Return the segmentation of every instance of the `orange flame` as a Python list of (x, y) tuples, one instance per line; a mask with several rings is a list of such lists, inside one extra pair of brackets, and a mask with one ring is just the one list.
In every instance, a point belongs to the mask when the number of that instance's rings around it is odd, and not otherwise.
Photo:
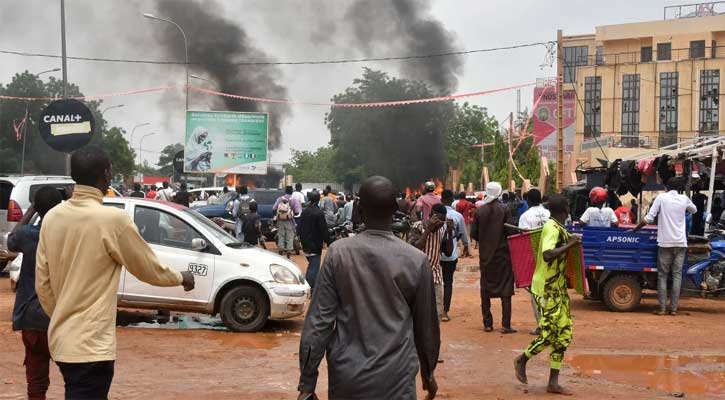
[[(419, 196), (425, 193), (425, 183), (420, 183), (417, 188), (407, 187), (405, 188), (405, 192), (406, 198), (410, 198), (414, 197)], [(435, 184), (435, 189), (433, 193), (439, 196), (441, 195), (444, 189), (444, 185), (442, 181), (437, 178), (433, 178), (429, 179)]]
[(255, 189), (257, 188), (256, 184), (252, 181), (245, 181), (243, 176), (240, 175), (228, 174), (225, 179), (225, 183), (227, 186), (234, 187), (245, 185), (250, 189)]

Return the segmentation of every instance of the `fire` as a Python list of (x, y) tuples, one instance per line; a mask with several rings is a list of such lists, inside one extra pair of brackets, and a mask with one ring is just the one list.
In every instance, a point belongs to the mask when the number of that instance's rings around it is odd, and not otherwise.
[(243, 176), (239, 175), (232, 174), (228, 174), (225, 179), (225, 184), (230, 187), (235, 187), (245, 185), (250, 189), (256, 189), (257, 187), (255, 183), (251, 181), (245, 181)]
[(435, 188), (434, 193), (439, 196), (441, 195), (443, 190), (444, 190), (444, 186), (442, 182), (437, 178), (433, 178), (432, 180), (435, 184)]
[[(419, 196), (425, 193), (425, 183), (420, 183), (416, 188), (410, 187), (406, 187), (405, 192), (406, 198), (410, 198)], [(430, 181), (434, 183), (435, 187), (434, 194), (440, 196), (444, 189), (444, 185), (442, 181), (437, 178), (431, 178)]]

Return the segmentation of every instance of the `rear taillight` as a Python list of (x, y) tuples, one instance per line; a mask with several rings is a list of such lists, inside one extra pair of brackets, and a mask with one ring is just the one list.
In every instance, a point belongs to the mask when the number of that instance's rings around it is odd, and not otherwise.
[(23, 212), (19, 204), (15, 200), (10, 200), (8, 205), (7, 220), (9, 222), (20, 222), (23, 216)]

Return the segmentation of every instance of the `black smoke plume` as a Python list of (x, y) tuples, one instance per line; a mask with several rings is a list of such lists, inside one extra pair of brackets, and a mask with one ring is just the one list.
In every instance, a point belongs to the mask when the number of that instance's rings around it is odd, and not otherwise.
[[(358, 0), (347, 10), (346, 19), (351, 25), (357, 43), (369, 55), (379, 56), (381, 51), (389, 56), (414, 55), (426, 55), (458, 50), (453, 33), (445, 29), (442, 23), (430, 16), (430, 0), (395, 0), (372, 2), (368, 0)], [(404, 77), (415, 80), (420, 80), (429, 84), (440, 93), (450, 93), (457, 89), (458, 77), (463, 71), (463, 56), (446, 56), (401, 61), (400, 69)]]
[[(281, 73), (277, 68), (269, 66), (251, 66), (235, 67), (228, 64), (241, 60), (268, 61), (269, 57), (261, 50), (254, 46), (250, 37), (241, 25), (226, 19), (220, 14), (222, 7), (214, 1), (190, 1), (158, 0), (157, 7), (159, 14), (174, 21), (184, 29), (187, 37), (191, 73), (202, 75), (217, 82), (219, 91), (255, 97), (287, 98), (287, 88), (280, 83)], [(255, 102), (224, 98), (223, 103), (227, 111), (270, 112), (270, 120), (268, 144), (270, 149), (279, 148), (282, 139), (281, 127), (282, 121), (292, 113), (287, 105), (268, 105)], [(184, 48), (178, 30), (170, 25), (161, 31), (162, 43), (175, 60), (184, 60)], [(191, 91), (190, 96), (196, 95)]]

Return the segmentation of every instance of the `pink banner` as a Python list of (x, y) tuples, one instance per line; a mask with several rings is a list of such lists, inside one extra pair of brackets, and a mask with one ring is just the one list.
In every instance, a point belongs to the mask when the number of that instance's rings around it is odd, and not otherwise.
[[(557, 102), (556, 86), (552, 85), (547, 85), (534, 88), (534, 96), (535, 108), (533, 113), (535, 142), (540, 148), (542, 155), (551, 158), (556, 158)], [(565, 91), (564, 96), (563, 110), (564, 130), (564, 139), (565, 153), (573, 152), (575, 124), (575, 93), (572, 91)]]

